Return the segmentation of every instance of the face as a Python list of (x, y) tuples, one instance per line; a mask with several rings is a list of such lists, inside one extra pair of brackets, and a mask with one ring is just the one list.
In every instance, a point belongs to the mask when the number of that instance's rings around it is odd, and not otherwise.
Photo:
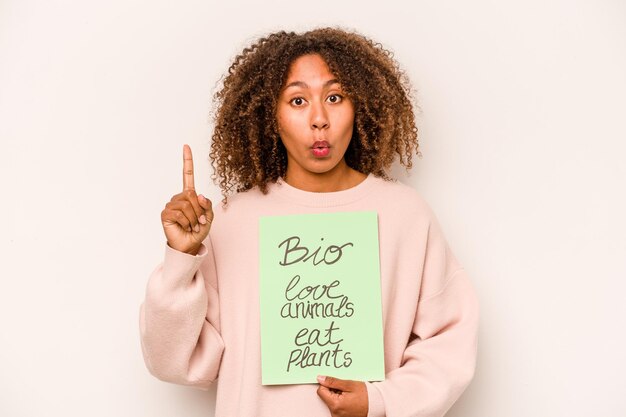
[(292, 64), (285, 83), (279, 96), (277, 108), (277, 120), (281, 139), (287, 151), (287, 178), (314, 177), (318, 174), (326, 174), (347, 169), (344, 155), (352, 137), (354, 118), (354, 106), (343, 92), (340, 85), (320, 55), (312, 54), (299, 57)]

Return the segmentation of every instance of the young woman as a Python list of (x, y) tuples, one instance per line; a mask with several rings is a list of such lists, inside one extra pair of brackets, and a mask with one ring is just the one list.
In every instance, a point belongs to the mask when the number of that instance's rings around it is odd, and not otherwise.
[[(423, 199), (412, 189), (389, 179), (387, 171), (396, 158), (409, 169), (418, 144), (409, 84), (389, 52), (360, 34), (326, 28), (300, 34), (277, 32), (259, 40), (236, 57), (217, 96), (217, 110), (210, 156), (225, 200), (216, 206), (195, 191), (191, 148), (184, 146), (183, 192), (174, 195), (160, 215), (167, 242), (164, 261), (151, 274), (139, 317), (144, 361), (152, 374), (163, 380), (205, 389), (219, 377), (215, 416), (443, 416), (473, 378), (477, 345), (478, 303), (469, 279), (448, 246), (437, 219)], [(378, 382), (340, 380), (331, 375), (318, 378), (319, 384), (261, 386), (258, 268), (258, 224), (259, 216), (353, 211), (376, 211), (378, 215), (386, 380)]]

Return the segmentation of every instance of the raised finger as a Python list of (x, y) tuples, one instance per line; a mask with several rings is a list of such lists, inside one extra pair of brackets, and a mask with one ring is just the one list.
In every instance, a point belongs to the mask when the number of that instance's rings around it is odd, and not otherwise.
[(183, 148), (183, 184), (184, 190), (195, 190), (194, 180), (194, 176), (193, 159), (191, 150), (189, 145), (185, 144)]

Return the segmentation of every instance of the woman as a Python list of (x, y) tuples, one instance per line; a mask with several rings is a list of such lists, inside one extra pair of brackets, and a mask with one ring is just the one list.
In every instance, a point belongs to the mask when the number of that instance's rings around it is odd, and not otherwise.
[[(160, 215), (167, 240), (164, 262), (151, 274), (140, 316), (141, 338), (144, 358), (151, 373), (163, 380), (205, 389), (219, 377), (215, 416), (441, 416), (451, 407), (473, 377), (477, 345), (478, 303), (469, 279), (449, 248), (434, 214), (415, 190), (388, 179), (387, 171), (396, 158), (409, 169), (418, 144), (408, 84), (389, 52), (361, 35), (334, 29), (319, 29), (301, 34), (278, 32), (260, 40), (237, 56), (216, 96), (218, 108), (210, 154), (225, 201), (213, 209), (210, 201), (195, 192), (191, 149), (184, 147), (183, 191), (172, 198)], [(378, 382), (340, 380), (332, 376), (320, 377), (319, 384), (261, 386), (258, 269), (258, 221), (260, 216), (372, 210), (378, 213), (386, 380)]]

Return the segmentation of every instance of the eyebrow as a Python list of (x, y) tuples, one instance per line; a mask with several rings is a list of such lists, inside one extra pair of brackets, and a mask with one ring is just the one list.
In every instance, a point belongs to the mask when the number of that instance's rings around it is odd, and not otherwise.
[[(294, 81), (285, 86), (284, 89), (286, 89), (292, 87), (300, 87), (308, 89), (309, 87), (305, 82), (301, 81)], [(326, 81), (323, 86), (325, 88), (331, 85), (340, 82), (336, 79), (331, 79), (327, 81)]]

